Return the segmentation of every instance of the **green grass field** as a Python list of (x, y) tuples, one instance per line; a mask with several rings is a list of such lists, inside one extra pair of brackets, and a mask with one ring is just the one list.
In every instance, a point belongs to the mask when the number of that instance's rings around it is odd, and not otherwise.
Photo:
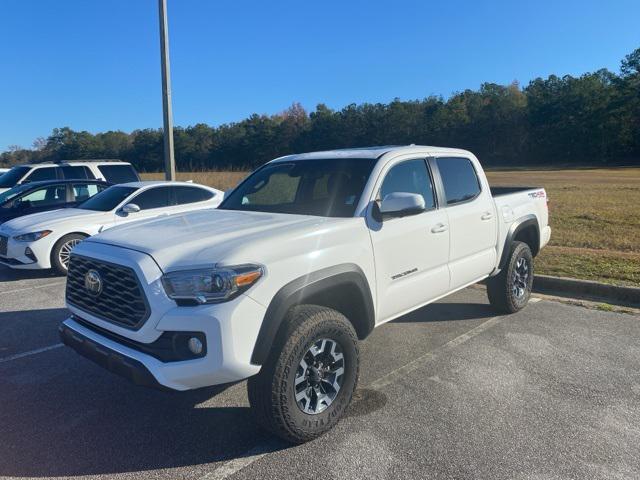
[[(488, 172), (490, 183), (497, 186), (504, 185), (540, 186), (546, 188), (550, 201), (550, 223), (553, 230), (550, 244), (537, 259), (536, 266), (538, 273), (594, 280), (615, 284), (640, 286), (640, 168), (618, 168), (614, 169), (542, 170), (497, 170)], [(180, 179), (189, 179), (221, 189), (232, 188), (245, 176), (247, 172), (186, 172), (178, 174)], [(162, 179), (162, 174), (143, 174), (144, 179)]]

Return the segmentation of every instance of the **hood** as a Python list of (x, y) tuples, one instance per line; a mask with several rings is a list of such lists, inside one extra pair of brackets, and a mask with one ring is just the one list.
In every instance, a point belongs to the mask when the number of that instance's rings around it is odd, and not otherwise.
[(86, 241), (113, 245), (138, 251), (150, 255), (164, 271), (179, 267), (208, 265), (225, 259), (230, 253), (255, 242), (285, 234), (290, 238), (295, 237), (295, 233), (335, 219), (312, 216), (209, 209), (139, 221), (109, 229)]
[(57, 210), (47, 211), (31, 214), (12, 219), (2, 224), (2, 230), (14, 232), (27, 233), (40, 230), (49, 229), (54, 230), (57, 224), (68, 222), (73, 217), (85, 224), (91, 223), (92, 219), (103, 219), (106, 212), (98, 212), (87, 210), (71, 208)]

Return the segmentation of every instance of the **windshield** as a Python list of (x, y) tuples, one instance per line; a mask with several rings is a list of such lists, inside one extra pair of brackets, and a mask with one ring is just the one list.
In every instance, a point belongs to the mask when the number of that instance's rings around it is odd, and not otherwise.
[(96, 211), (110, 211), (114, 209), (129, 196), (138, 189), (133, 187), (113, 186), (106, 189), (80, 204), (77, 208)]
[(353, 216), (364, 187), (375, 163), (375, 159), (323, 159), (319, 160), (301, 160), (289, 162), (280, 162), (269, 164), (257, 170), (228, 195), (219, 208), (227, 210), (239, 210), (335, 217), (349, 217)]
[(12, 188), (0, 194), (0, 207), (9, 207), (11, 204), (10, 200), (14, 199), (16, 197), (26, 190), (33, 188), (29, 185), (20, 185)]
[(30, 169), (29, 167), (21, 166), (16, 166), (7, 172), (0, 175), (0, 188), (10, 188), (16, 185), (24, 176)]

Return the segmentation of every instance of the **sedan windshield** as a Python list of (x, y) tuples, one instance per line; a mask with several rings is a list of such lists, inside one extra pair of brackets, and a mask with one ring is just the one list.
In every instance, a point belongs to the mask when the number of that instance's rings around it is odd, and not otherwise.
[(110, 211), (116, 208), (117, 206), (138, 189), (134, 187), (112, 186), (95, 195), (86, 201), (80, 204), (77, 208), (96, 211)]
[(287, 162), (279, 162), (268, 164), (256, 171), (229, 194), (219, 207), (221, 209), (309, 215), (331, 217), (349, 217), (353, 216), (365, 185), (375, 163), (373, 159), (350, 159), (339, 159), (301, 160)]
[(11, 169), (7, 172), (1, 175), (0, 176), (0, 188), (10, 188), (16, 185), (24, 176), (30, 169), (29, 167), (21, 166), (16, 166)]

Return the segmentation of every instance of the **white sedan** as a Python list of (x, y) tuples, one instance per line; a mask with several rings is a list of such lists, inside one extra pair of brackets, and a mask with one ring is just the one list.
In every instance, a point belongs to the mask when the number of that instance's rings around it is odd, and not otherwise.
[(86, 237), (94, 235), (108, 228), (147, 218), (201, 209), (217, 207), (224, 197), (224, 192), (205, 186), (184, 182), (134, 182), (112, 186), (106, 189), (75, 208), (57, 210), (38, 213), (14, 219), (0, 225), (0, 264), (17, 269), (47, 269), (52, 268), (62, 274), (66, 274), (71, 250)]

